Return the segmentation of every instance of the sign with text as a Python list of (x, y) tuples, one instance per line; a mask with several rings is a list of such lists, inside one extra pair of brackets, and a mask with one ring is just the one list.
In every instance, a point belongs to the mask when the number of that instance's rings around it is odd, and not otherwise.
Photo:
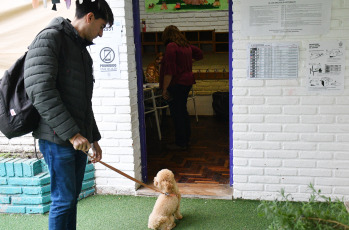
[(96, 72), (96, 78), (107, 79), (119, 78), (120, 76), (119, 50), (119, 45), (121, 45), (121, 22), (115, 21), (113, 27), (106, 27), (103, 32), (103, 36), (99, 37), (94, 40), (95, 45), (91, 46), (91, 50), (93, 54), (94, 65), (94, 69)]
[(250, 36), (277, 35), (313, 35), (324, 34), (328, 32), (330, 28), (331, 8), (332, 0), (252, 0), (243, 0), (241, 3), (241, 14), (244, 15), (241, 28), (242, 35)]

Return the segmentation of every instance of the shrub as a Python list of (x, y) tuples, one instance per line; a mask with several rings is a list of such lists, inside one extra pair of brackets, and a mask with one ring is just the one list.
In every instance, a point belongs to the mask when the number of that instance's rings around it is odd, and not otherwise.
[(321, 195), (321, 190), (316, 191), (313, 185), (311, 183), (309, 187), (312, 192), (308, 202), (292, 202), (290, 199), (290, 195), (286, 195), (283, 189), (281, 190), (282, 200), (280, 201), (276, 200), (272, 202), (268, 201), (261, 201), (261, 203), (258, 207), (258, 214), (272, 220), (272, 222), (268, 229), (280, 229), (284, 230), (288, 229), (292, 230), (297, 229), (301, 230), (316, 229), (325, 230), (340, 229), (349, 230), (349, 215), (343, 203), (338, 198), (334, 201), (329, 197)]

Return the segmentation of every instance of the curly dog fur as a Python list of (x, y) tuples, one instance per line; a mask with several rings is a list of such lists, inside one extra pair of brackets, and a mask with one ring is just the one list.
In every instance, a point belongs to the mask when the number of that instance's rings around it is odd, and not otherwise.
[(160, 194), (155, 204), (152, 212), (149, 217), (148, 228), (156, 230), (168, 230), (172, 229), (176, 226), (175, 219), (182, 219), (182, 215), (180, 213), (180, 206), (181, 194), (180, 194), (175, 180), (174, 175), (171, 171), (167, 169), (163, 169), (157, 173), (157, 175), (154, 179), (154, 185), (162, 192), (169, 195)]

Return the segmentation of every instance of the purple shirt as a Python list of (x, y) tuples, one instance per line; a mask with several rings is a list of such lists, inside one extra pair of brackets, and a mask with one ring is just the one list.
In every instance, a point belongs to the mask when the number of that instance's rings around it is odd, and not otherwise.
[(166, 51), (163, 59), (161, 64), (160, 75), (160, 88), (162, 88), (165, 75), (172, 75), (172, 79), (170, 85), (179, 84), (188, 86), (195, 84), (195, 80), (192, 71), (192, 66), (193, 60), (201, 60), (203, 57), (203, 53), (198, 47), (191, 45), (188, 47), (182, 47), (178, 46), (175, 42), (170, 42), (166, 47)]

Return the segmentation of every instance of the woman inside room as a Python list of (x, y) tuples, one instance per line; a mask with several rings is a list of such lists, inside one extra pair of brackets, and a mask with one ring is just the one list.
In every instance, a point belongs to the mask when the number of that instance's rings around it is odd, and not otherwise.
[(171, 116), (173, 120), (175, 129), (175, 143), (167, 145), (167, 149), (172, 150), (186, 150), (189, 144), (191, 133), (190, 118), (187, 109), (187, 103), (188, 95), (195, 81), (192, 69), (193, 61), (197, 61), (203, 59), (203, 53), (197, 46), (190, 45), (186, 38), (176, 26), (172, 25), (166, 27), (162, 35), (162, 39), (166, 48), (166, 50), (162, 62), (160, 72), (160, 87), (162, 90), (162, 95), (165, 100), (167, 100), (169, 105)]

